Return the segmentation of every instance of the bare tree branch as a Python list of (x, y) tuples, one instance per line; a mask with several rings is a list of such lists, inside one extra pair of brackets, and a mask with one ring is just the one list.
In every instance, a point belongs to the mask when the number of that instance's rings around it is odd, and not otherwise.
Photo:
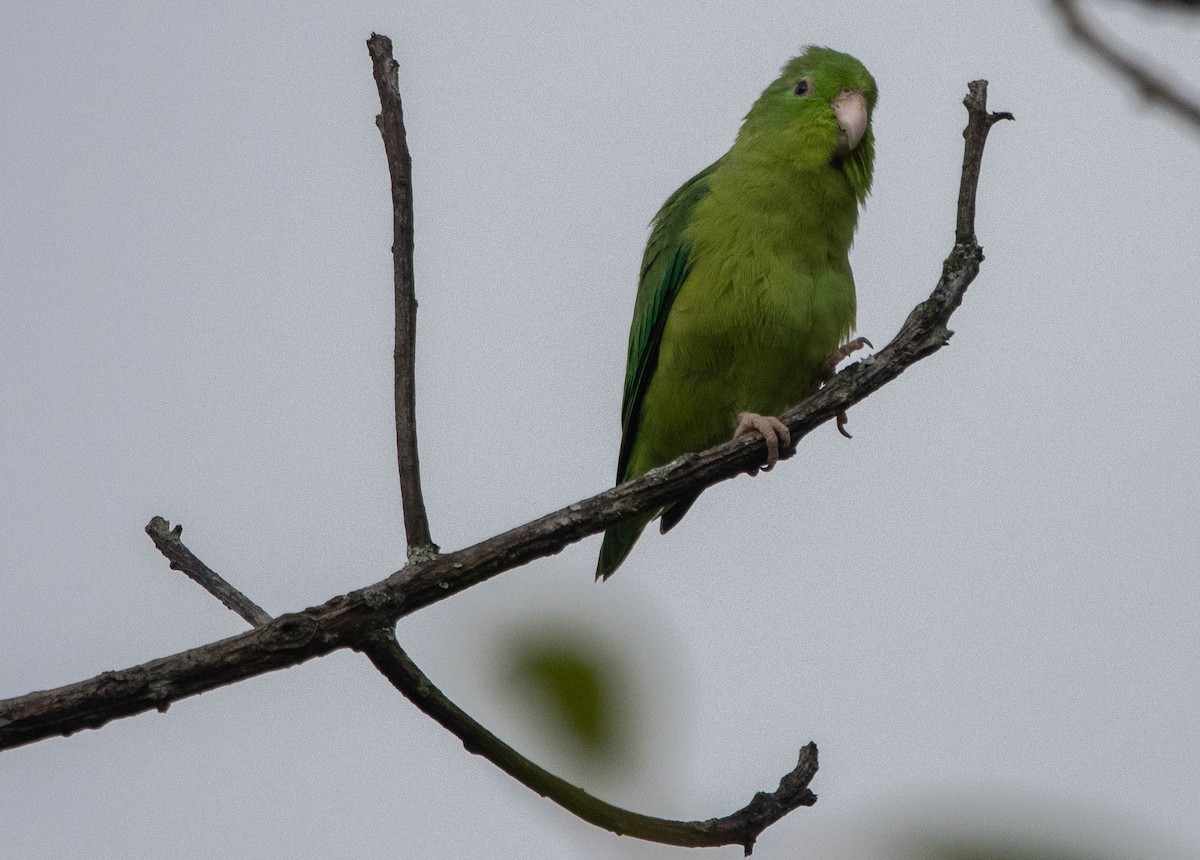
[(618, 834), (654, 842), (685, 847), (715, 847), (733, 844), (742, 845), (748, 857), (760, 832), (800, 806), (812, 806), (817, 797), (807, 788), (818, 768), (816, 744), (810, 743), (801, 749), (796, 767), (782, 779), (774, 793), (758, 792), (746, 807), (723, 818), (685, 822), (643, 815), (604, 802), (531, 762), (480, 725), (437, 689), (402, 650), (390, 629), (382, 631), (364, 650), (375, 666), (409, 699), (433, 719), (461, 739), (467, 751), (481, 755), (521, 783), (589, 823)]
[(199, 584), (228, 608), (252, 626), (257, 627), (270, 622), (272, 617), (200, 560), (181, 541), (182, 526), (177, 524), (173, 530), (165, 519), (155, 515), (144, 529), (161, 553), (169, 560), (171, 569), (180, 571)]
[[(716, 847), (731, 844), (742, 845), (748, 857), (760, 832), (798, 807), (814, 805), (817, 797), (807, 788), (818, 769), (816, 744), (810, 743), (801, 749), (797, 765), (772, 793), (759, 792), (745, 808), (719, 819), (685, 822), (643, 815), (603, 801), (535, 764), (499, 739), (445, 696), (406, 654), (389, 626), (368, 637), (360, 648), (395, 688), (426, 714), (459, 738), (469, 752), (482, 756), (527, 787), (584, 820), (615, 833), (654, 842), (685, 847)], [(210, 569), (181, 542), (181, 526), (170, 529), (167, 522), (156, 516), (145, 529), (159, 550), (170, 561), (172, 569), (180, 569), (255, 628), (273, 620), (242, 593)], [(245, 606), (254, 607), (254, 611), (242, 612)]]
[[(407, 656), (396, 641), (391, 626), (380, 631), (362, 648), (377, 668), (412, 702), (462, 740), (466, 748), (487, 758), (522, 783), (589, 822), (617, 832), (668, 844), (691, 846), (743, 845), (748, 856), (760, 831), (798, 805), (816, 802), (807, 785), (816, 771), (816, 748), (812, 743), (802, 751), (797, 770), (810, 765), (806, 780), (784, 779), (775, 795), (760, 794), (747, 809), (720, 821), (688, 823), (648, 817), (605, 803), (536, 765), (499, 740), (442, 694)], [(394, 387), (397, 449), (410, 563), (436, 556), (438, 547), (432, 543), (421, 489), (415, 422), (414, 380), (415, 300), (413, 269), (413, 222), (411, 188), (411, 161), (407, 146), (400, 93), (390, 39), (374, 33), (367, 42), (383, 111), (376, 120), (384, 140), (391, 180), (395, 229), (394, 253), (396, 330)], [(247, 619), (254, 627), (266, 622)]]
[(424, 560), (437, 554), (438, 548), (432, 540), (421, 487), (415, 415), (415, 347), (417, 306), (413, 260), (414, 232), (411, 167), (398, 82), (397, 64), (393, 57), (391, 39), (373, 33), (367, 42), (381, 104), (381, 112), (375, 119), (384, 143), (390, 176), (394, 229), (393, 243), (395, 316), (394, 379), (397, 454), (407, 545), (407, 556), (411, 561)]
[(965, 141), (956, 219), (956, 245), (973, 246), (977, 245), (975, 230), (975, 216), (977, 189), (987, 134), (995, 123), (1002, 120), (1015, 120), (1011, 112), (988, 113), (986, 109), (986, 81), (973, 81), (968, 84), (968, 93), (963, 102), (969, 113), (969, 122), (963, 133)]
[[(1108, 41), (1081, 13), (1075, 0), (1050, 0), (1068, 28), (1080, 43), (1115, 69), (1131, 78), (1147, 100), (1159, 102), (1195, 126), (1200, 126), (1200, 102), (1187, 97), (1161, 75), (1131, 58)], [(1190, 0), (1177, 0), (1171, 5), (1186, 6), (1198, 6)]]
[[(685, 455), (636, 479), (464, 549), (411, 564), (381, 582), (334, 598), (321, 605), (279, 617), (256, 630), (130, 668), (66, 686), (0, 701), (0, 750), (101, 725), (113, 719), (167, 707), (171, 702), (254, 676), (294, 665), (342, 648), (362, 648), (378, 630), (390, 627), (400, 618), (512, 568), (552, 554), (631, 515), (653, 510), (761, 464), (766, 448), (760, 435), (737, 438), (700, 453)], [(872, 358), (851, 366), (811, 397), (782, 416), (795, 441), (900, 375), (907, 367), (944, 346), (950, 336), (947, 323), (977, 273), (983, 256), (969, 219), (973, 206), (959, 206), (956, 244), (943, 265), (942, 276), (930, 297), (915, 308), (892, 341)], [(987, 129), (1002, 115), (986, 111), (986, 81), (973, 82), (964, 101), (969, 115), (964, 147), (983, 149)], [(961, 181), (967, 197), (973, 200), (978, 185), (980, 157), (965, 155)]]

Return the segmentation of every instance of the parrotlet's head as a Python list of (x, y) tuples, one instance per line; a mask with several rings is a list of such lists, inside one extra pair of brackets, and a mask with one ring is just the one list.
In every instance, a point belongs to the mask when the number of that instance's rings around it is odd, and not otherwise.
[(803, 53), (786, 64), (778, 77), (760, 96), (747, 115), (732, 151), (740, 157), (774, 160), (806, 170), (833, 164), (845, 171), (860, 202), (865, 198), (870, 188), (874, 154), (874, 142), (870, 119), (878, 97), (875, 81), (862, 63), (849, 55), (823, 47), (809, 46)]

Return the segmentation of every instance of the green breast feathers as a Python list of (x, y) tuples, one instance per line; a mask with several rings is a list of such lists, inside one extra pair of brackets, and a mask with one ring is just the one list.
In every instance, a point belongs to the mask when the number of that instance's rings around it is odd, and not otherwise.
[[(848, 257), (860, 208), (871, 186), (874, 146), (870, 117), (876, 101), (875, 81), (856, 59), (828, 49), (811, 47), (788, 64), (750, 110), (731, 150), (672, 194), (656, 216), (644, 256), (629, 342), (617, 482), (630, 480), (687, 452), (702, 450), (743, 432), (762, 432), (772, 452), (788, 444), (785, 427), (773, 417), (817, 390), (827, 365), (854, 329), (856, 298)], [(607, 578), (621, 564), (648, 523), (660, 514), (663, 533), (676, 524), (695, 500), (694, 496), (655, 512), (619, 523), (605, 532), (596, 577)]]

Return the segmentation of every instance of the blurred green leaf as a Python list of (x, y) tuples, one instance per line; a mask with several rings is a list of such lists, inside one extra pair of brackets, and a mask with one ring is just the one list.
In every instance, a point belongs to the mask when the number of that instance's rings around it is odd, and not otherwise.
[(523, 708), (538, 725), (572, 755), (587, 764), (611, 764), (626, 757), (630, 692), (627, 675), (615, 654), (598, 642), (554, 630), (525, 631), (512, 638), (507, 651), (507, 670), (503, 674), (514, 687)]
[(1115, 855), (1091, 852), (1024, 838), (1003, 839), (987, 838), (977, 838), (969, 840), (940, 840), (928, 842), (904, 856), (913, 860), (1116, 860)]

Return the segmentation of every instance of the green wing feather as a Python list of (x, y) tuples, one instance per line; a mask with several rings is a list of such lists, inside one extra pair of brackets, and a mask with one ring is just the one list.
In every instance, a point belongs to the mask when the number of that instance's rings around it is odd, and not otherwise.
[[(645, 393), (656, 368), (662, 335), (672, 305), (691, 268), (690, 248), (684, 236), (693, 208), (708, 192), (708, 178), (720, 163), (719, 159), (681, 186), (664, 204), (655, 218), (643, 259), (630, 334), (622, 410), (622, 435), (616, 479), (618, 484), (628, 479), (629, 461), (637, 436)], [(605, 532), (597, 568), (597, 578), (607, 578), (622, 562), (649, 521), (655, 516), (656, 512), (619, 523)]]
[(643, 259), (630, 334), (622, 410), (622, 439), (618, 461), (617, 482), (626, 481), (630, 453), (636, 438), (642, 402), (656, 366), (662, 334), (672, 304), (691, 267), (689, 246), (683, 236), (695, 204), (708, 193), (708, 177), (719, 165), (720, 161), (711, 164), (679, 188), (664, 204), (655, 218)]

